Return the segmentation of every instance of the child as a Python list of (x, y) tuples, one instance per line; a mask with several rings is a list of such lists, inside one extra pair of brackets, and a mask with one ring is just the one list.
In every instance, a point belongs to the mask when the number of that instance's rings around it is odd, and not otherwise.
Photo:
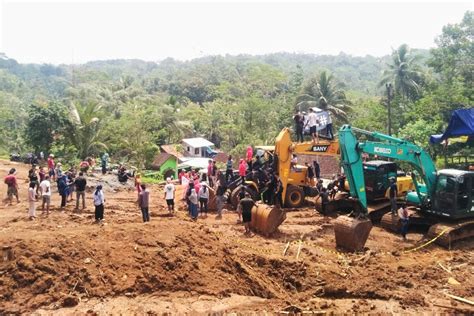
[(28, 193), (29, 207), (29, 216), (30, 220), (35, 220), (36, 216), (36, 208), (35, 204), (36, 200), (35, 189), (36, 183), (34, 182), (30, 182), (29, 187)]
[(98, 185), (95, 192), (93, 197), (94, 201), (95, 209), (95, 219), (97, 223), (99, 223), (103, 221), (104, 215), (104, 208), (105, 198), (104, 194), (102, 190), (102, 185)]

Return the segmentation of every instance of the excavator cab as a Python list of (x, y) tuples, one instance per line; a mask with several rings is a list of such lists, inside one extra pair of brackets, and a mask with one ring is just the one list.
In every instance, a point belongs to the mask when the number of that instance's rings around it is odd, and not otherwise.
[(381, 199), (385, 199), (386, 193), (390, 185), (390, 178), (397, 179), (397, 165), (395, 162), (391, 162), (379, 160), (372, 161), (368, 161), (363, 164), (367, 198), (368, 201), (373, 201)]
[(439, 171), (435, 186), (435, 191), (432, 200), (432, 208), (426, 211), (437, 215), (449, 217), (453, 219), (459, 219), (472, 216), (474, 213), (474, 172), (450, 169), (448, 169)]

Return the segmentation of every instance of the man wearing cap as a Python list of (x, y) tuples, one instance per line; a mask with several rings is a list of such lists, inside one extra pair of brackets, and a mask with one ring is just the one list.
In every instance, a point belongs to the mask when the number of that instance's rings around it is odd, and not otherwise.
[(251, 214), (252, 209), (255, 205), (255, 202), (251, 199), (250, 194), (251, 193), (245, 192), (245, 196), (244, 198), (240, 200), (239, 205), (240, 203), (240, 208), (242, 212), (242, 221), (244, 225), (245, 229), (245, 234), (248, 235), (250, 234), (250, 230)]
[(393, 177), (391, 177), (390, 180), (389, 195), (391, 206), (391, 211), (392, 215), (396, 215), (397, 213), (397, 202), (396, 200), (398, 191), (396, 181), (397, 180)]
[(168, 208), (169, 213), (173, 215), (174, 209), (175, 187), (171, 180), (171, 179), (169, 176), (166, 180), (167, 183), (164, 188), (165, 194), (165, 198)]

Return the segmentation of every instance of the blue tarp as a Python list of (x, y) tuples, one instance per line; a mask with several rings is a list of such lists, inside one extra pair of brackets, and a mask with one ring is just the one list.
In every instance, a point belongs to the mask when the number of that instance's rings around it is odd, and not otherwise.
[(453, 113), (447, 128), (443, 134), (435, 135), (431, 135), (430, 142), (433, 144), (441, 143), (443, 140), (454, 137), (465, 136), (474, 137), (474, 107), (469, 109), (463, 109), (455, 110)]

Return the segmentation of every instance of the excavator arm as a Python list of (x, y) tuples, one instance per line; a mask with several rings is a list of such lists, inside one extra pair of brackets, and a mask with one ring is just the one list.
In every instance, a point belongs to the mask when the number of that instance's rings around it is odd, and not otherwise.
[[(363, 172), (362, 157), (362, 153), (367, 153), (406, 162), (413, 166), (422, 178), (426, 186), (426, 194), (423, 193), (413, 174), (413, 179), (418, 197), (422, 204), (426, 204), (433, 192), (436, 179), (436, 169), (434, 164), (429, 155), (420, 147), (405, 140), (375, 132), (371, 132), (351, 127), (350, 125), (343, 125), (339, 132), (339, 139), (341, 150), (341, 161), (347, 178), (349, 182), (351, 196), (357, 198), (364, 212), (367, 213), (367, 202)], [(371, 141), (359, 142), (355, 136), (354, 131), (363, 134), (380, 141)]]
[(307, 185), (306, 180), (306, 168), (304, 167), (297, 171), (292, 170), (291, 165), (292, 154), (301, 155), (319, 155), (334, 156), (338, 157), (340, 153), (339, 146), (339, 142), (336, 140), (331, 141), (327, 140), (321, 140), (316, 143), (311, 142), (293, 143), (291, 139), (291, 134), (289, 128), (284, 128), (275, 139), (275, 150), (274, 152), (277, 157), (278, 164), (276, 168), (283, 186), (283, 191), (282, 195), (283, 203), (285, 203), (288, 186), (292, 184), (304, 186)]

